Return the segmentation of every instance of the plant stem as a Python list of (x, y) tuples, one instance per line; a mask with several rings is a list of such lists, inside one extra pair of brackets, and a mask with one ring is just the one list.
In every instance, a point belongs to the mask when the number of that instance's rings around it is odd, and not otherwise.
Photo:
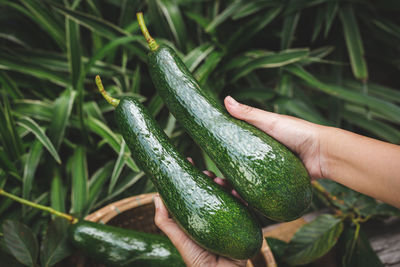
[(316, 181), (312, 181), (312, 184), (315, 189), (320, 193), (335, 210), (341, 206), (339, 205), (345, 205), (345, 203), (341, 200), (339, 199), (335, 196), (329, 193), (321, 184)]
[(117, 107), (120, 101), (121, 100), (112, 97), (106, 92), (102, 83), (101, 79), (99, 75), (97, 75), (95, 79), (96, 84), (100, 92), (109, 104), (114, 105), (112, 106)]
[(28, 200), (18, 197), (1, 189), (0, 190), (0, 195), (2, 195), (15, 201), (25, 205), (30, 206), (34, 208), (48, 212), (55, 215), (56, 216), (61, 217), (68, 220), (73, 224), (77, 223), (78, 219), (68, 214), (63, 213), (46, 206), (32, 202)]
[(137, 15), (138, 22), (141, 30), (148, 44), (151, 51), (153, 51), (157, 50), (159, 46), (156, 42), (151, 36), (145, 24), (142, 12), (139, 12), (135, 15)]

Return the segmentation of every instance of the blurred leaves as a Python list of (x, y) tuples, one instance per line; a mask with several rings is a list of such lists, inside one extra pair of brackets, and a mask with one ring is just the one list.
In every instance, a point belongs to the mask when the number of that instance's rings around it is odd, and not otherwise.
[[(147, 69), (147, 46), (139, 30), (134, 13), (143, 10), (150, 32), (158, 42), (173, 46), (206, 92), (220, 102), (228, 94), (243, 102), (264, 109), (294, 116), (320, 124), (335, 126), (392, 143), (400, 144), (400, 97), (398, 73), (400, 68), (399, 50), (400, 24), (397, 14), (400, 8), (396, 1), (380, 1), (280, 0), (178, 1), (173, 0), (117, 1), (106, 0), (92, 1), (16, 1), (0, 0), (0, 7), (0, 145), (0, 186), (11, 192), (51, 206), (59, 211), (72, 211), (83, 217), (102, 205), (132, 194), (153, 189), (134, 161), (135, 152), (128, 149), (116, 127), (112, 108), (99, 95), (94, 84), (94, 76), (100, 74), (108, 91), (115, 97), (134, 96), (142, 100), (184, 155), (201, 150), (185, 135), (156, 92)], [(320, 181), (328, 191), (343, 199), (337, 208), (344, 212), (352, 212), (363, 218), (399, 215), (399, 210), (360, 194)], [(50, 216), (27, 209), (17, 209), (8, 201), (1, 201), (0, 206), (0, 222), (9, 217), (22, 219), (37, 232), (39, 219), (50, 220)], [(48, 249), (46, 256), (41, 255), (41, 263), (49, 265), (64, 254)], [(204, 153), (200, 152), (196, 160), (218, 173), (218, 169)], [(309, 248), (309, 252), (292, 250), (294, 254), (310, 259), (322, 251)], [(58, 226), (49, 226), (55, 228), (48, 232), (49, 243), (59, 245), (59, 239), (50, 236)], [(328, 220), (333, 234), (337, 233), (341, 224)]]
[(2, 225), (4, 236), (4, 241), (8, 250), (17, 260), (25, 265), (33, 267), (36, 266), (36, 262), (38, 257), (38, 243), (36, 238), (33, 234), (30, 228), (23, 224), (17, 221), (5, 220)]
[(40, 259), (42, 266), (49, 267), (47, 266), (52, 266), (72, 253), (73, 249), (70, 245), (67, 240), (69, 222), (62, 218), (55, 218), (47, 229), (46, 234), (42, 242), (41, 247), (41, 255)]
[(343, 224), (342, 220), (331, 215), (325, 214), (327, 215), (322, 215), (310, 223), (303, 226), (298, 230), (288, 244), (284, 253), (285, 261), (292, 265), (301, 265), (309, 263), (319, 258), (327, 253), (336, 243), (343, 230)]

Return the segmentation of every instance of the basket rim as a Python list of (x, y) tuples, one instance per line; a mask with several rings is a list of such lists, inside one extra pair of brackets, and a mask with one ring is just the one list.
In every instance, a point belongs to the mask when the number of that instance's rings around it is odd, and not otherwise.
[(152, 203), (154, 199), (154, 196), (158, 193), (152, 192), (153, 193), (148, 193), (134, 196), (123, 199), (109, 204), (90, 214), (85, 217), (85, 221), (86, 220), (94, 222), (106, 223), (119, 214), (127, 210), (140, 206)]

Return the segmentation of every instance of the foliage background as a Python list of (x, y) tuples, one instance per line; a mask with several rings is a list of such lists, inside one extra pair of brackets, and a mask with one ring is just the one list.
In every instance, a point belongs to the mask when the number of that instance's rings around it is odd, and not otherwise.
[[(158, 42), (165, 43), (175, 48), (206, 91), (221, 100), (228, 94), (243, 102), (268, 110), (296, 116), (316, 123), (338, 127), (393, 143), (400, 144), (400, 95), (399, 88), (400, 46), (400, 2), (393, 0), (372, 1), (348, 0), (273, 0), (233, 1), (149, 0), (145, 1), (125, 0), (50, 1), (26, 0), (14, 1), (0, 0), (0, 188), (61, 211), (83, 216), (108, 203), (130, 195), (153, 191), (152, 185), (138, 168), (119, 134), (113, 119), (112, 109), (96, 91), (94, 80), (96, 73), (101, 76), (107, 89), (113, 96), (132, 95), (140, 97), (183, 154), (194, 158), (197, 166), (219, 172), (207, 156), (193, 142), (170, 114), (155, 91), (148, 73), (146, 63), (147, 46), (139, 31), (135, 15), (136, 11), (144, 11), (149, 29)], [(0, 220), (13, 219), (28, 225), (42, 238), (51, 216), (1, 199), (0, 204)], [(319, 208), (320, 204), (314, 202), (313, 209)]]

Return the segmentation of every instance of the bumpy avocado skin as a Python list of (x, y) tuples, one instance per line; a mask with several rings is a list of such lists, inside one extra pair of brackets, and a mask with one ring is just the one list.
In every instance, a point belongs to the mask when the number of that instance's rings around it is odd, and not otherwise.
[(117, 124), (137, 164), (152, 181), (170, 213), (186, 233), (201, 246), (217, 254), (237, 259), (248, 259), (258, 252), (262, 244), (262, 233), (258, 222), (246, 207), (228, 192), (217, 184), (182, 157), (156, 122), (141, 103), (136, 98), (122, 98), (115, 112)]
[(69, 239), (74, 246), (79, 249), (81, 253), (101, 263), (107, 264), (107, 266), (118, 266), (122, 267), (135, 266), (162, 267), (168, 267), (173, 266), (182, 267), (186, 266), (183, 261), (179, 253), (167, 237), (159, 235), (135, 231), (87, 221), (80, 221), (69, 228)]
[(195, 79), (179, 57), (170, 47), (162, 45), (155, 51), (151, 51), (148, 56), (150, 74), (157, 90), (170, 111), (191, 136), (199, 146), (203, 148), (242, 197), (251, 206), (269, 218), (278, 221), (289, 221), (300, 217), (310, 205), (312, 197), (312, 189), (308, 173), (299, 158), (283, 145), (257, 128), (245, 122), (234, 118), (228, 114), (223, 106), (203, 91)]

